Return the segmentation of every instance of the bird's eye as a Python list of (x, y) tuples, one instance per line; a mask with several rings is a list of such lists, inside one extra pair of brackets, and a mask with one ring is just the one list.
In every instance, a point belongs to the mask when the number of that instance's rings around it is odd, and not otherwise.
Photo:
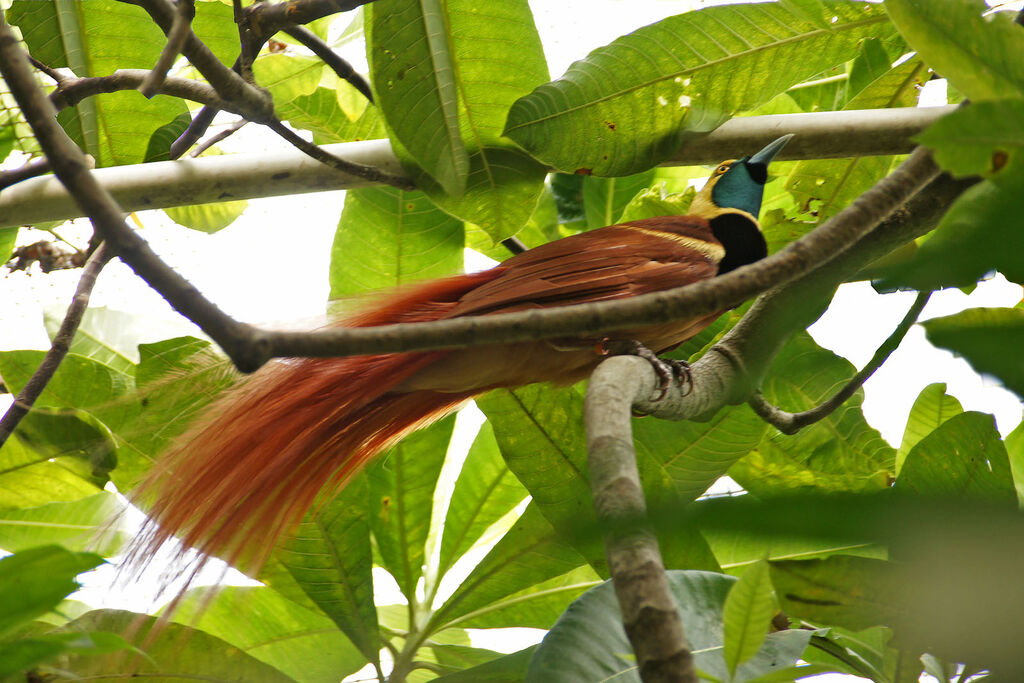
[(716, 169), (716, 173), (721, 174), (722, 174), (729, 170), (729, 165), (727, 164), (723, 164)]

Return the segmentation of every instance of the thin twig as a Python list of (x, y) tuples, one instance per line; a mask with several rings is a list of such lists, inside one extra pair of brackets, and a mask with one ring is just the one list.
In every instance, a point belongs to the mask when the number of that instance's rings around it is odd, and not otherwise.
[(61, 83), (68, 77), (38, 60), (29, 54), (29, 61), (35, 68), (48, 76), (56, 83)]
[(17, 396), (14, 402), (0, 420), (0, 447), (4, 444), (20, 422), (28, 413), (54, 375), (69, 349), (72, 341), (88, 306), (91, 293), (99, 273), (113, 255), (101, 244), (93, 253), (86, 263), (74, 295), (58, 331), (53, 339), (50, 350), (46, 354), (41, 364)]
[(782, 410), (768, 402), (759, 391), (754, 393), (747, 402), (760, 417), (786, 434), (795, 434), (803, 428), (828, 416), (849, 399), (880, 366), (884, 363), (900, 344), (908, 331), (914, 325), (932, 293), (931, 291), (921, 291), (903, 319), (888, 338), (880, 345), (871, 359), (847, 384), (827, 400), (811, 409), (797, 413), (790, 413)]
[(194, 118), (184, 133), (171, 144), (170, 151), (170, 160), (178, 159), (204, 135), (220, 110), (211, 106), (204, 106)]
[(168, 72), (181, 52), (187, 39), (191, 32), (191, 25), (195, 15), (194, 0), (176, 0), (177, 7), (171, 27), (167, 34), (167, 41), (155, 65), (138, 89), (145, 97), (150, 98), (159, 93)]
[(304, 26), (297, 26), (284, 29), (284, 32), (308, 48), (336, 73), (336, 75), (350, 83), (354, 87), (372, 103), (374, 100), (369, 82), (315, 34)]
[(263, 124), (291, 144), (312, 158), (340, 171), (369, 181), (382, 183), (405, 190), (412, 190), (416, 189), (414, 184), (407, 178), (392, 175), (376, 168), (344, 160), (329, 153), (318, 146), (308, 142), (277, 119)]
[(501, 243), (514, 255), (522, 253), (528, 250), (528, 246), (515, 236), (503, 239)]
[(191, 157), (196, 158), (209, 148), (233, 134), (250, 122), (243, 120), (238, 121), (206, 140), (190, 153)]
[(51, 169), (48, 161), (44, 158), (31, 161), (16, 169), (0, 172), (0, 191), (17, 183), (27, 179), (48, 173)]

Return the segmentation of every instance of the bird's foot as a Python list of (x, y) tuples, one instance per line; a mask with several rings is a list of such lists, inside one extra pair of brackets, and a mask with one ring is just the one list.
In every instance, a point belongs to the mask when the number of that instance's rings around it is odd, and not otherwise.
[(640, 342), (635, 340), (614, 340), (607, 338), (600, 340), (597, 351), (602, 355), (632, 355), (649, 360), (659, 380), (658, 388), (659, 394), (655, 400), (661, 400), (666, 395), (668, 388), (673, 381), (678, 381), (683, 389), (683, 395), (688, 395), (693, 389), (692, 375), (689, 363), (681, 360), (660, 358), (657, 354)]

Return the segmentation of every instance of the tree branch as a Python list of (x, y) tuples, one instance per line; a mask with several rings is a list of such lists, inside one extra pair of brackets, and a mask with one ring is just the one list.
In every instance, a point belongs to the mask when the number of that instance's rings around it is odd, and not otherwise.
[(373, 0), (290, 0), (282, 3), (256, 3), (245, 8), (250, 25), (254, 27), (264, 39), (270, 38), (276, 33), (291, 27), (303, 25), (335, 13), (350, 11)]
[(51, 168), (49, 162), (44, 158), (27, 162), (18, 168), (0, 172), (0, 191), (25, 180), (51, 172)]
[[(195, 35), (190, 26), (180, 52), (205, 77), (216, 92), (225, 100), (233, 104), (229, 110), (238, 113), (237, 109), (248, 113), (245, 117), (260, 123), (273, 117), (274, 107), (272, 99), (267, 91), (248, 83), (230, 68), (224, 65)], [(170, 34), (176, 15), (175, 7), (166, 0), (119, 0), (123, 2), (141, 7), (166, 34)]]
[(202, 137), (208, 129), (219, 111), (215, 106), (205, 106), (194, 118), (182, 135), (171, 144), (169, 157), (173, 160), (178, 159)]
[(298, 149), (312, 158), (338, 171), (375, 183), (382, 183), (405, 190), (416, 190), (415, 184), (405, 176), (393, 175), (374, 167), (357, 163), (334, 156), (322, 148), (307, 141), (283, 124), (280, 120), (275, 119), (264, 124)]
[(191, 158), (199, 157), (202, 153), (214, 145), (230, 136), (250, 122), (244, 119), (238, 121), (206, 140), (190, 153)]
[(633, 647), (642, 680), (646, 683), (696, 683), (697, 677), (692, 654), (686, 639), (676, 603), (670, 590), (656, 537), (646, 522), (647, 510), (638, 472), (632, 430), (632, 408), (657, 392), (657, 381), (653, 371), (637, 372), (639, 364), (651, 369), (648, 362), (637, 357), (619, 356), (603, 362), (591, 375), (584, 405), (584, 415), (587, 437), (588, 467), (597, 518), (605, 532), (606, 554), (626, 633)]
[(188, 37), (191, 32), (191, 23), (195, 16), (194, 0), (177, 0), (177, 7), (171, 27), (167, 34), (167, 41), (154, 66), (138, 89), (148, 99), (159, 93), (169, 70), (181, 52)]
[(41, 364), (17, 396), (14, 402), (0, 420), (0, 448), (6, 442), (22, 419), (26, 416), (53, 376), (69, 350), (72, 341), (88, 306), (91, 293), (99, 273), (112, 256), (102, 243), (92, 254), (85, 265), (74, 295), (63, 320)]
[[(308, 163), (306, 155), (297, 152), (221, 155), (196, 162), (158, 162), (141, 165), (98, 169), (96, 177), (128, 211), (252, 198), (352, 188), (366, 186), (366, 181)], [(811, 118), (819, 113), (790, 115), (780, 123), (779, 117), (747, 117), (728, 121), (709, 135), (690, 143), (670, 163), (688, 165), (717, 162), (736, 155), (737, 150), (754, 149), (777, 136), (782, 123), (794, 130), (812, 130)], [(69, 196), (58, 183), (42, 179), (21, 184), (17, 189), (0, 197), (0, 227), (82, 216)], [(816, 135), (839, 157), (854, 155), (858, 140), (863, 137), (856, 129), (862, 125), (877, 133), (879, 116), (909, 119), (898, 126), (910, 137), (954, 108), (937, 107), (924, 109), (872, 110), (842, 112), (849, 118), (832, 129), (819, 130)], [(387, 140), (375, 140), (322, 146), (329, 154), (383, 170), (396, 176), (404, 173)], [(217, 111), (203, 109), (187, 130), (172, 146), (172, 159), (179, 156), (200, 138)], [(879, 153), (894, 154), (909, 150), (913, 144), (907, 136)], [(785, 159), (801, 158), (790, 155), (788, 146), (780, 153)], [(741, 138), (748, 141), (747, 146), (736, 146)], [(849, 137), (850, 149), (842, 146)]]
[(352, 85), (372, 103), (374, 102), (371, 87), (367, 80), (360, 74), (345, 60), (338, 55), (325, 43), (310, 30), (302, 26), (290, 27), (282, 30), (309, 49), (317, 56), (340, 77)]
[(782, 410), (766, 401), (760, 391), (756, 391), (747, 402), (759, 416), (785, 434), (793, 435), (803, 428), (828, 416), (849, 399), (879, 367), (883, 364), (902, 341), (906, 334), (916, 321), (931, 295), (932, 291), (921, 291), (918, 295), (905, 316), (893, 332), (878, 348), (872, 358), (846, 385), (830, 398), (814, 408), (798, 413), (790, 413)]

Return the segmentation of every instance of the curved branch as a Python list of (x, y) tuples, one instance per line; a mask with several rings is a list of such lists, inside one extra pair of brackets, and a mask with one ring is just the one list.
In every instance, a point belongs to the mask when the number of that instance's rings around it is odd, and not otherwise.
[(348, 82), (372, 103), (374, 102), (371, 87), (367, 80), (310, 30), (302, 26), (283, 29), (284, 32), (308, 48), (336, 73), (339, 77)]
[(42, 175), (51, 171), (50, 163), (45, 158), (30, 161), (15, 169), (0, 172), (0, 191), (25, 180)]
[(40, 365), (17, 396), (14, 402), (0, 420), (0, 448), (4, 444), (30, 410), (56, 372), (67, 353), (89, 303), (91, 293), (99, 273), (113, 255), (101, 243), (87, 261), (69, 307), (48, 351)]
[(208, 129), (219, 111), (215, 106), (204, 106), (191, 122), (187, 128), (172, 144), (169, 151), (170, 159), (174, 160), (178, 159), (202, 137)]
[(602, 362), (590, 377), (584, 407), (584, 415), (587, 437), (588, 465), (596, 515), (604, 530), (607, 558), (626, 633), (633, 647), (641, 677), (646, 683), (661, 682), (696, 683), (697, 679), (692, 653), (687, 642), (676, 603), (669, 587), (656, 536), (646, 523), (647, 509), (640, 481), (632, 435), (632, 409), (634, 404), (648, 400), (657, 390), (657, 382), (649, 362), (636, 357), (620, 356)]
[(282, 3), (256, 3), (245, 8), (249, 23), (259, 31), (259, 35), (264, 39), (272, 37), (276, 33), (290, 27), (299, 26), (336, 13), (350, 11), (373, 0), (290, 0)]
[(194, 0), (177, 0), (177, 7), (171, 27), (167, 34), (167, 41), (154, 66), (138, 89), (146, 98), (151, 98), (159, 92), (169, 70), (182, 50), (186, 40), (191, 32), (191, 23), (195, 16)]
[(892, 333), (878, 348), (869, 362), (841, 389), (831, 397), (814, 408), (797, 413), (790, 413), (782, 410), (766, 401), (759, 391), (755, 392), (748, 401), (752, 409), (764, 420), (786, 434), (795, 434), (803, 428), (828, 416), (848, 400), (889, 357), (901, 343), (906, 334), (916, 321), (931, 296), (932, 291), (921, 291), (918, 295), (905, 316)]
[(280, 120), (275, 119), (264, 124), (295, 147), (312, 158), (341, 172), (375, 183), (383, 183), (405, 190), (416, 190), (415, 184), (407, 178), (390, 174), (377, 168), (342, 159), (331, 154), (322, 148), (307, 141), (283, 124)]

